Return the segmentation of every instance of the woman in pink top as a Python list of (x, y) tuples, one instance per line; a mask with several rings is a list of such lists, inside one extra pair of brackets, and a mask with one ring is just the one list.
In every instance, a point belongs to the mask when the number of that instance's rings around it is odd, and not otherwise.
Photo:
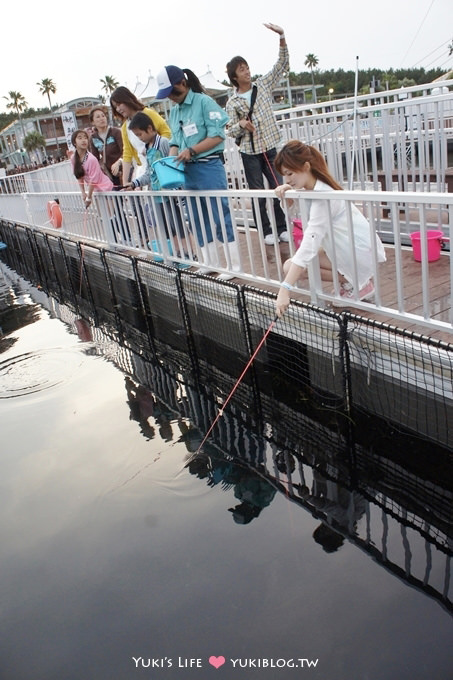
[[(72, 160), (74, 174), (79, 184), (86, 209), (91, 205), (93, 191), (113, 191), (113, 184), (109, 177), (102, 172), (99, 162), (93, 154), (88, 151), (89, 143), (89, 137), (86, 131), (81, 130), (77, 130), (72, 134), (71, 141), (75, 149)], [(86, 185), (88, 186), (87, 192)]]

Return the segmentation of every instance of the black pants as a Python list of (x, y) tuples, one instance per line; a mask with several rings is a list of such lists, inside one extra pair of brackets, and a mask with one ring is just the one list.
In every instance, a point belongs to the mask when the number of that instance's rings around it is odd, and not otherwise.
[[(283, 183), (282, 178), (275, 169), (274, 162), (277, 153), (275, 147), (263, 153), (255, 154), (249, 154), (241, 153), (242, 160), (249, 189), (264, 189), (264, 177), (266, 177), (270, 188), (274, 188), (278, 185)], [(279, 198), (273, 198), (273, 206), (277, 230), (279, 234), (287, 229), (285, 216), (280, 206)], [(266, 208), (266, 199), (260, 197), (259, 205), (261, 220), (264, 236), (272, 232), (269, 218)], [(255, 206), (253, 201), (253, 212), (255, 223), (257, 223), (255, 211)]]

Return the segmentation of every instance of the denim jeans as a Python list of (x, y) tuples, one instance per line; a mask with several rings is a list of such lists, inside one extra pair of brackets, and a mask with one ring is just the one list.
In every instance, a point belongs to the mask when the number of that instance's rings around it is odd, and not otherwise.
[[(189, 190), (223, 190), (228, 188), (226, 176), (223, 164), (219, 158), (206, 161), (190, 162), (185, 164), (185, 188)], [(221, 219), (216, 198), (207, 199), (203, 197), (199, 199), (202, 216), (200, 217), (196, 198), (190, 197), (191, 212), (189, 210), (189, 220), (192, 212), (199, 246), (204, 246), (204, 235), (202, 227), (202, 219), (205, 226), (206, 234), (207, 243), (214, 241), (209, 217), (208, 204), (209, 199), (216, 230), (217, 240), (223, 242)], [(228, 243), (235, 239), (227, 197), (220, 199), (225, 225), (225, 229)]]
[[(275, 169), (274, 162), (277, 153), (275, 148), (262, 153), (256, 154), (249, 154), (241, 153), (245, 174), (249, 189), (264, 189), (264, 177), (266, 177), (270, 188), (274, 189), (278, 185), (283, 183), (282, 178)], [(286, 219), (280, 205), (279, 199), (273, 198), (273, 206), (277, 230), (279, 234), (287, 230)], [(259, 205), (261, 220), (264, 235), (272, 233), (269, 217), (266, 208), (266, 198), (259, 198)], [(257, 225), (257, 220), (255, 212), (255, 206), (253, 202), (253, 212), (255, 223)]]

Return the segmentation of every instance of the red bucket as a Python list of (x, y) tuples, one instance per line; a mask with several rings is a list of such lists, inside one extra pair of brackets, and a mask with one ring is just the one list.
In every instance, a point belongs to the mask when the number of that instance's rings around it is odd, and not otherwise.
[(300, 245), (303, 238), (303, 232), (302, 221), (299, 219), (293, 219), (293, 241), (296, 249), (298, 249)]
[[(439, 230), (427, 230), (427, 246), (428, 262), (432, 262), (439, 259), (441, 250), (445, 242), (450, 240), (444, 237), (443, 232)], [(412, 243), (414, 260), (421, 263), (421, 232), (414, 232), (410, 234)]]

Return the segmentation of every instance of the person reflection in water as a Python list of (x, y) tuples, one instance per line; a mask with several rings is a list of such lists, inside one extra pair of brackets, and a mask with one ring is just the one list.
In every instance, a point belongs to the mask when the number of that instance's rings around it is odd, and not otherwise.
[(84, 342), (92, 342), (93, 338), (91, 329), (90, 325), (88, 321), (81, 317), (74, 321), (75, 326), (79, 339)]
[[(252, 470), (220, 456), (216, 453), (209, 454), (202, 452), (190, 460), (187, 466), (191, 474), (195, 475), (200, 479), (205, 479), (208, 486), (212, 487), (220, 484), (224, 492), (234, 488), (234, 497), (241, 502), (229, 509), (236, 524), (247, 524), (260, 515), (261, 511), (270, 504), (277, 492), (266, 479), (262, 478)], [(205, 447), (210, 447), (208, 442)]]
[(234, 494), (237, 499), (242, 501), (238, 505), (229, 509), (236, 524), (248, 524), (255, 518), (259, 516), (263, 509), (269, 505), (273, 499), (276, 493), (276, 489), (268, 482), (249, 470), (247, 470), (240, 481), (235, 485)]
[(136, 385), (129, 376), (125, 376), (125, 384), (128, 400), (127, 400), (130, 410), (130, 419), (138, 422), (140, 426), (140, 431), (147, 440), (152, 440), (155, 436), (155, 429), (149, 422), (149, 418), (153, 416), (155, 403), (154, 398), (150, 391), (141, 385)]
[(366, 502), (364, 497), (359, 493), (353, 490), (351, 491), (335, 482), (324, 478), (317, 470), (313, 470), (313, 484), (312, 495), (304, 496), (307, 500), (325, 515), (326, 519), (313, 531), (313, 539), (328, 553), (332, 553), (338, 550), (344, 543), (344, 533), (354, 536), (357, 532), (357, 523), (366, 511)]

